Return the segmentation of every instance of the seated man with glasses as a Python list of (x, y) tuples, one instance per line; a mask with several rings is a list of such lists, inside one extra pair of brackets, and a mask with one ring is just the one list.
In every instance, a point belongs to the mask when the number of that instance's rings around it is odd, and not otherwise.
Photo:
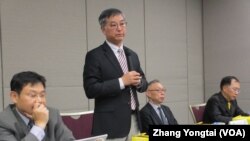
[(165, 98), (166, 90), (159, 80), (154, 80), (150, 82), (149, 81), (148, 87), (146, 92), (146, 96), (147, 96), (149, 101), (148, 102), (140, 111), (141, 120), (142, 126), (142, 132), (147, 132), (148, 134), (149, 125), (174, 125), (178, 124), (173, 114), (168, 106), (162, 105), (162, 102), (163, 104)]
[(65, 126), (57, 109), (47, 106), (46, 97), (46, 81), (45, 77), (35, 72), (28, 71), (24, 71), (14, 75), (10, 83), (10, 98), (14, 104), (9, 104), (0, 114), (0, 141), (11, 141), (74, 141), (75, 139), (73, 136), (71, 131)]
[(236, 98), (240, 92), (240, 83), (238, 79), (234, 76), (226, 76), (221, 80), (220, 87), (220, 92), (213, 95), (208, 99), (205, 109), (203, 117), (203, 121), (204, 123), (223, 122), (226, 124), (228, 124), (231, 120), (232, 122), (233, 117), (240, 116), (238, 115), (245, 116), (249, 116), (247, 113), (243, 112), (239, 106), (238, 106)]

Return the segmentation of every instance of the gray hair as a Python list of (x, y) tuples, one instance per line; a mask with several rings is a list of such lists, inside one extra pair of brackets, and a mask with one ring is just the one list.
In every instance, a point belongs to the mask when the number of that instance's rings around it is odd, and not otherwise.
[(124, 18), (125, 20), (125, 17), (121, 10), (114, 8), (110, 8), (108, 9), (107, 9), (103, 11), (102, 12), (100, 15), (98, 21), (99, 19), (99, 23), (101, 27), (101, 28), (105, 26), (107, 21), (106, 20), (112, 16), (118, 15), (122, 15)]
[(155, 83), (160, 83), (160, 81), (156, 79), (153, 80), (148, 83), (148, 87)]

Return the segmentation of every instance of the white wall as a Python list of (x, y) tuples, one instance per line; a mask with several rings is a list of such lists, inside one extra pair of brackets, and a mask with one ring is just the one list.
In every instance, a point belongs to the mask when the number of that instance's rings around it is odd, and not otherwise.
[(189, 116), (188, 103), (201, 103), (203, 100), (203, 83), (202, 50), (202, 41), (201, 34), (202, 36), (201, 13), (201, 2), (196, 0), (181, 1), (179, 0), (165, 1), (167, 0), (155, 1), (148, 0), (145, 4), (145, 34), (146, 56), (146, 66), (147, 78), (150, 80), (156, 78), (160, 79), (167, 89), (167, 94), (166, 105), (169, 105), (175, 115), (180, 123), (187, 123), (193, 119)]
[[(89, 101), (86, 97), (82, 85), (82, 74), (85, 55), (87, 51), (96, 47), (103, 43), (104, 39), (98, 24), (98, 17), (101, 11), (107, 8), (114, 7), (121, 9), (125, 13), (128, 24), (128, 33), (124, 44), (138, 53), (142, 67), (149, 81), (153, 79), (158, 79), (167, 87), (167, 98), (164, 103), (169, 106), (180, 124), (193, 123), (188, 106), (190, 104), (203, 102), (204, 98), (203, 85), (202, 22), (202, 4), (201, 0), (129, 0), (107, 0), (103, 1), (97, 0), (76, 0), (72, 1), (66, 0), (44, 0), (40, 1), (26, 0), (5, 0), (1, 2), (1, 30), (2, 34), (3, 66), (2, 70), (4, 75), (3, 79), (4, 99), (4, 106), (10, 103), (8, 96), (9, 88), (9, 81), (14, 73), (25, 70), (32, 70), (44, 75), (47, 79), (48, 104), (63, 111), (93, 110), (93, 100)], [(139, 97), (141, 108), (146, 102), (146, 98), (143, 92)]]
[[(83, 96), (82, 79), (82, 66), (84, 54), (86, 53), (86, 40), (85, 13), (84, 6), (85, 2), (81, 0), (67, 1), (68, 0), (58, 1), (44, 0), (40, 1), (24, 0), (10, 0), (2, 2), (1, 6), (2, 36), (3, 62), (4, 87), (5, 95), (8, 93), (10, 80), (14, 73), (26, 70), (32, 70), (44, 75), (47, 79), (48, 103), (53, 106), (66, 110), (71, 109), (79, 110), (88, 108), (87, 98)], [(6, 95), (4, 106), (8, 104), (9, 97)]]
[[(3, 87), (2, 80), (3, 82), (2, 69), (3, 69), (2, 66), (2, 46), (1, 37), (1, 33), (0, 36), (0, 110), (4, 109), (3, 108), (3, 98), (4, 100), (3, 95), (4, 97)], [(0, 33), (1, 31), (1, 17), (0, 18)], [(0, 8), (1, 6), (1, 0), (0, 2)], [(0, 14), (1, 16), (1, 11), (0, 10)]]
[(241, 82), (241, 92), (238, 97), (238, 103), (243, 110), (250, 112), (249, 108), (250, 96), (250, 77), (249, 73), (250, 63), (250, 58), (249, 54), (250, 50), (249, 46), (250, 42), (250, 25), (250, 20), (249, 16), (250, 12), (250, 1), (246, 0), (208, 0), (204, 0), (203, 6), (204, 20), (204, 65), (205, 87), (205, 94), (206, 100), (213, 94), (219, 91), (219, 87), (222, 77), (229, 75), (233, 75), (237, 77)]

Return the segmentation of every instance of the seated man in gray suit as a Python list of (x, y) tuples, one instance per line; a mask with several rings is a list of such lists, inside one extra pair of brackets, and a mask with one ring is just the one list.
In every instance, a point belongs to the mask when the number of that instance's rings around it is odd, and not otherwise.
[(166, 90), (159, 80), (154, 80), (150, 82), (149, 81), (148, 87), (146, 92), (146, 96), (147, 96), (149, 100), (147, 104), (140, 110), (141, 121), (142, 125), (142, 132), (144, 132), (148, 133), (149, 127), (149, 125), (176, 125), (178, 124), (173, 114), (168, 106), (162, 105), (163, 102), (165, 97)]
[(10, 97), (13, 103), (8, 106), (4, 111), (0, 113), (0, 140), (4, 138), (4, 141), (75, 141), (72, 133), (63, 123), (58, 110), (52, 108), (46, 107), (46, 98), (45, 83), (46, 81), (44, 77), (34, 72), (26, 71), (28, 72), (21, 72), (14, 75), (11, 81), (10, 86), (11, 88)]

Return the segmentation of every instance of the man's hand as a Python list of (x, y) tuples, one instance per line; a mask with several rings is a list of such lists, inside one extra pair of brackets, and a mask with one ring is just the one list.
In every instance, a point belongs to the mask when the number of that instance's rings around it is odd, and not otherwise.
[(34, 105), (32, 117), (35, 123), (35, 125), (40, 127), (44, 129), (45, 129), (47, 123), (49, 119), (49, 112), (47, 108), (44, 104), (36, 103)]
[(122, 76), (122, 79), (125, 86), (130, 86), (128, 85), (137, 86), (141, 83), (141, 78), (140, 73), (139, 73), (135, 71), (131, 71), (127, 73)]

